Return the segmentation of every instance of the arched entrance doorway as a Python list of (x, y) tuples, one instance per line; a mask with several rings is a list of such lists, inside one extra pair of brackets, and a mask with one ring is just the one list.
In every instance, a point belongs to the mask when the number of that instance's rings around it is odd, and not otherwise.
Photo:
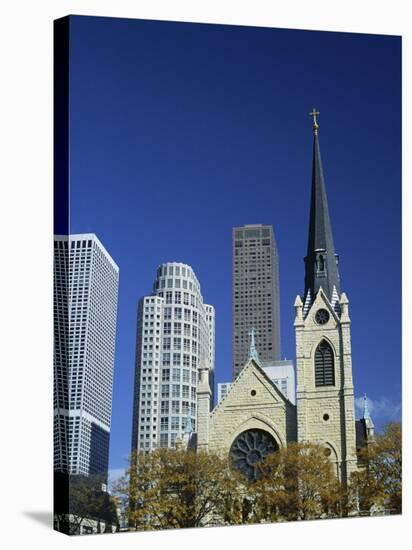
[(257, 464), (268, 455), (276, 451), (279, 447), (272, 435), (265, 431), (260, 429), (250, 429), (243, 432), (237, 436), (232, 445), (230, 451), (230, 458), (232, 465), (248, 478), (255, 481), (257, 475)]

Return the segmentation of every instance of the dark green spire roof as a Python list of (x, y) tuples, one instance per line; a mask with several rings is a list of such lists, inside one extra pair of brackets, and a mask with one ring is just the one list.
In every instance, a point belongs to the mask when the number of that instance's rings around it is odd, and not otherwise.
[(314, 299), (320, 287), (321, 287), (336, 310), (339, 310), (340, 282), (338, 267), (338, 258), (335, 252), (324, 179), (319, 143), (318, 132), (319, 127), (315, 117), (318, 112), (311, 113), (314, 117), (313, 131), (314, 129), (313, 154), (312, 183), (307, 255), (305, 259), (305, 310), (307, 311)]

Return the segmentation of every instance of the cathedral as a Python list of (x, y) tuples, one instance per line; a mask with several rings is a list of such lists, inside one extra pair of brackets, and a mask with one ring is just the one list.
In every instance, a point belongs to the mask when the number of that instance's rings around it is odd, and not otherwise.
[(317, 111), (313, 110), (313, 158), (310, 215), (307, 254), (305, 258), (305, 285), (303, 295), (297, 295), (294, 305), (295, 311), (294, 327), (296, 342), (296, 405), (289, 401), (264, 372), (252, 343), (248, 361), (226, 395), (212, 411), (208, 364), (199, 369), (197, 433), (193, 433), (189, 424), (183, 436), (184, 444), (202, 450), (227, 454), (235, 466), (252, 480), (256, 475), (256, 466), (266, 455), (295, 441), (321, 444), (332, 463), (338, 478), (346, 484), (352, 472), (357, 469), (357, 450), (373, 437), (374, 427), (367, 408), (366, 396), (363, 418), (357, 421), (355, 417), (354, 390), (352, 375), (351, 333), (348, 297), (341, 290), (338, 261), (338, 256), (335, 252), (319, 145)]

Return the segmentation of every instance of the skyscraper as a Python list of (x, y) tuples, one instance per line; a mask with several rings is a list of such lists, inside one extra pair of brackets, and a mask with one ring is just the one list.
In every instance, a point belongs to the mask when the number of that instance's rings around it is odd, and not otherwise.
[(191, 422), (192, 427), (196, 430), (198, 368), (202, 364), (208, 364), (212, 380), (214, 369), (214, 307), (203, 303), (199, 281), (190, 266), (180, 263), (165, 263), (158, 268), (152, 294), (140, 299), (138, 309), (132, 442), (132, 450), (143, 451), (150, 451), (157, 447), (173, 447), (177, 436), (185, 429), (186, 422)]
[(56, 472), (87, 475), (100, 474), (107, 478), (111, 415), (119, 269), (94, 233), (65, 236), (55, 236), (54, 241), (54, 468)]
[(256, 333), (256, 346), (261, 360), (265, 362), (280, 360), (280, 317), (279, 294), (279, 259), (272, 225), (247, 225), (243, 227), (234, 227), (232, 234), (232, 298), (233, 310), (232, 314), (233, 324), (233, 378), (236, 378), (248, 359), (250, 336), (252, 328)]

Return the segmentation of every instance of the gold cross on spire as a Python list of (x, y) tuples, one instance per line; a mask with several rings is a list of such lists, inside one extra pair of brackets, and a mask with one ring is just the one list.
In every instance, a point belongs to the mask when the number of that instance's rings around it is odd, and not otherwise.
[(313, 108), (309, 115), (313, 117), (313, 127), (314, 135), (317, 135), (319, 127), (316, 116), (320, 114), (321, 113), (314, 108)]

